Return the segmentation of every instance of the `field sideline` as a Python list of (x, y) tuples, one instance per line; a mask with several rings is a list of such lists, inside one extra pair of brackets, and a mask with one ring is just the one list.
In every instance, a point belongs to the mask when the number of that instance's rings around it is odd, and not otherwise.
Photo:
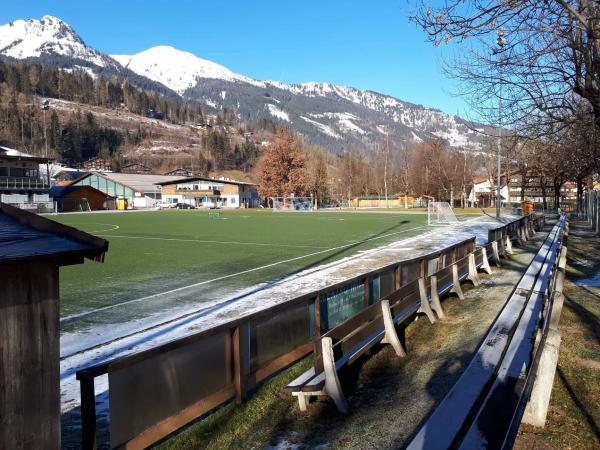
[(93, 316), (100, 312), (106, 315), (101, 322), (121, 319), (131, 320), (163, 310), (187, 304), (209, 302), (258, 283), (279, 278), (293, 272), (336, 260), (364, 250), (419, 234), (428, 230), (426, 214), (394, 212), (379, 213), (361, 212), (274, 213), (269, 210), (224, 210), (219, 218), (211, 218), (206, 210), (187, 211), (153, 211), (128, 213), (70, 214), (50, 218), (110, 240), (109, 250), (104, 264), (90, 262), (61, 269), (61, 315), (64, 329), (78, 329), (76, 322), (84, 320), (88, 325), (94, 322)]

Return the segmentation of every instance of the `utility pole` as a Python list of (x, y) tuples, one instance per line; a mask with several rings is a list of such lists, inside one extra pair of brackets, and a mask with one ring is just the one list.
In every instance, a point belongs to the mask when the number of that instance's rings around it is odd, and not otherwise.
[(498, 48), (497, 55), (498, 53), (499, 67), (499, 96), (498, 100), (499, 116), (498, 141), (497, 156), (497, 168), (496, 199), (496, 218), (500, 220), (501, 198), (501, 158), (502, 136), (502, 89), (503, 85), (502, 74), (502, 52), (506, 41), (505, 36), (504, 28), (500, 27), (497, 32), (498, 36), (497, 42)]
[(48, 156), (47, 134), (46, 123), (46, 110), (49, 109), (49, 101), (45, 100), (42, 104), (43, 117), (44, 133), (44, 137), (45, 153), (44, 155), (46, 159), (46, 171), (47, 171), (46, 175), (48, 186), (50, 186), (50, 170)]
[(386, 134), (386, 152), (384, 168), (384, 186), (385, 194), (386, 208), (390, 209), (389, 208), (388, 192), (387, 181), (387, 169), (389, 153), (389, 138)]

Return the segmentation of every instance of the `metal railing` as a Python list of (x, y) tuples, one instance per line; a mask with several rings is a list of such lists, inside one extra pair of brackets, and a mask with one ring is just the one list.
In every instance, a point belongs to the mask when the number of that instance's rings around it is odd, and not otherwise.
[(49, 189), (49, 186), (46, 180), (35, 178), (6, 178), (0, 177), (0, 189), (18, 189), (22, 190), (29, 189), (37, 189), (42, 190)]
[(589, 225), (595, 232), (600, 234), (600, 191), (593, 190), (593, 191), (585, 193), (583, 205), (583, 211), (580, 211), (580, 217), (582, 216), (587, 221)]
[(528, 230), (533, 231), (533, 220), (525, 217), (494, 230), (493, 239), (484, 247), (476, 248), (474, 236), (441, 250), (409, 260), (403, 260), (297, 297), (283, 303), (148, 350), (111, 360), (77, 371), (76, 376), (80, 382), (81, 396), (82, 449), (96, 448), (97, 424), (94, 378), (108, 374), (110, 448), (145, 448), (206, 413), (233, 399), (239, 404), (245, 400), (247, 392), (269, 377), (303, 358), (312, 351), (314, 340), (339, 324), (395, 291), (414, 288), (415, 280), (424, 279), (426, 288), (431, 291), (431, 279), (435, 274), (438, 293), (442, 294), (451, 290), (454, 275), (463, 280), (469, 276), (471, 260), (479, 267), (483, 264), (483, 256), (497, 258), (506, 251), (506, 237), (522, 238)]

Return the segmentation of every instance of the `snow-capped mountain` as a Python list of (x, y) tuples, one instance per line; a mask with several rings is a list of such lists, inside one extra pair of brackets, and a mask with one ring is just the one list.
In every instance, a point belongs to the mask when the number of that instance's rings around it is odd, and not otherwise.
[(58, 18), (46, 15), (41, 20), (18, 20), (0, 27), (0, 53), (6, 56), (18, 59), (37, 58), (45, 54), (54, 54), (87, 61), (99, 67), (106, 67), (115, 63), (111, 58), (86, 45), (78, 34), (67, 24)]
[(449, 115), (438, 110), (402, 101), (390, 96), (340, 85), (312, 82), (297, 84), (287, 84), (276, 81), (261, 81), (234, 72), (223, 66), (169, 46), (157, 46), (133, 55), (107, 55), (87, 45), (71, 27), (60, 19), (45, 15), (41, 20), (19, 20), (0, 27), (0, 56), (62, 67), (68, 70), (81, 69), (103, 76), (117, 75), (144, 89), (152, 89), (166, 96), (180, 96), (187, 100), (200, 102), (207, 111), (212, 112), (225, 108), (232, 110), (243, 120), (250, 121), (267, 118), (284, 123), (302, 134), (307, 142), (325, 146), (333, 151), (340, 151), (349, 147), (360, 148), (378, 146), (386, 136), (400, 144), (434, 137), (444, 139), (452, 146), (479, 148), (481, 139), (473, 125), (457, 116)]
[(241, 119), (249, 121), (266, 118), (284, 122), (304, 135), (308, 141), (339, 151), (349, 146), (370, 146), (379, 144), (386, 135), (397, 142), (416, 141), (434, 137), (445, 139), (451, 145), (457, 147), (479, 147), (478, 137), (471, 124), (455, 116), (449, 115), (437, 110), (401, 101), (392, 97), (374, 92), (328, 83), (311, 82), (299, 84), (287, 84), (275, 81), (260, 81), (234, 72), (223, 66), (169, 46), (158, 46), (134, 55), (110, 55), (116, 60), (136, 73), (163, 84), (187, 99), (201, 102), (206, 109), (214, 111), (226, 107), (236, 112)]
[(179, 50), (169, 46), (157, 46), (133, 55), (110, 55), (113, 59), (117, 60), (123, 67), (128, 68), (138, 74), (159, 82), (170, 88), (181, 95), (194, 86), (202, 79), (218, 79), (226, 81), (236, 81), (252, 83), (253, 79), (234, 73), (225, 67), (210, 61), (199, 58), (191, 53)]

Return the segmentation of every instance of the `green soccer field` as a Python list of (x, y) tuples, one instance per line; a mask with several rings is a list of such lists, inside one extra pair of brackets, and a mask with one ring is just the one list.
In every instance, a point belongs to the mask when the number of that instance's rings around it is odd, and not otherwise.
[[(162, 211), (63, 215), (53, 219), (99, 236), (110, 241), (104, 265), (88, 261), (83, 265), (61, 268), (61, 313), (63, 317), (85, 315), (100, 308), (119, 316), (129, 307), (138, 316), (187, 304), (214, 301), (239, 290), (307, 268), (332, 261), (365, 250), (427, 231), (426, 214), (355, 212), (277, 213), (268, 210), (239, 210), (225, 211), (217, 218), (211, 217), (206, 210)], [(105, 319), (110, 324), (110, 316)]]

